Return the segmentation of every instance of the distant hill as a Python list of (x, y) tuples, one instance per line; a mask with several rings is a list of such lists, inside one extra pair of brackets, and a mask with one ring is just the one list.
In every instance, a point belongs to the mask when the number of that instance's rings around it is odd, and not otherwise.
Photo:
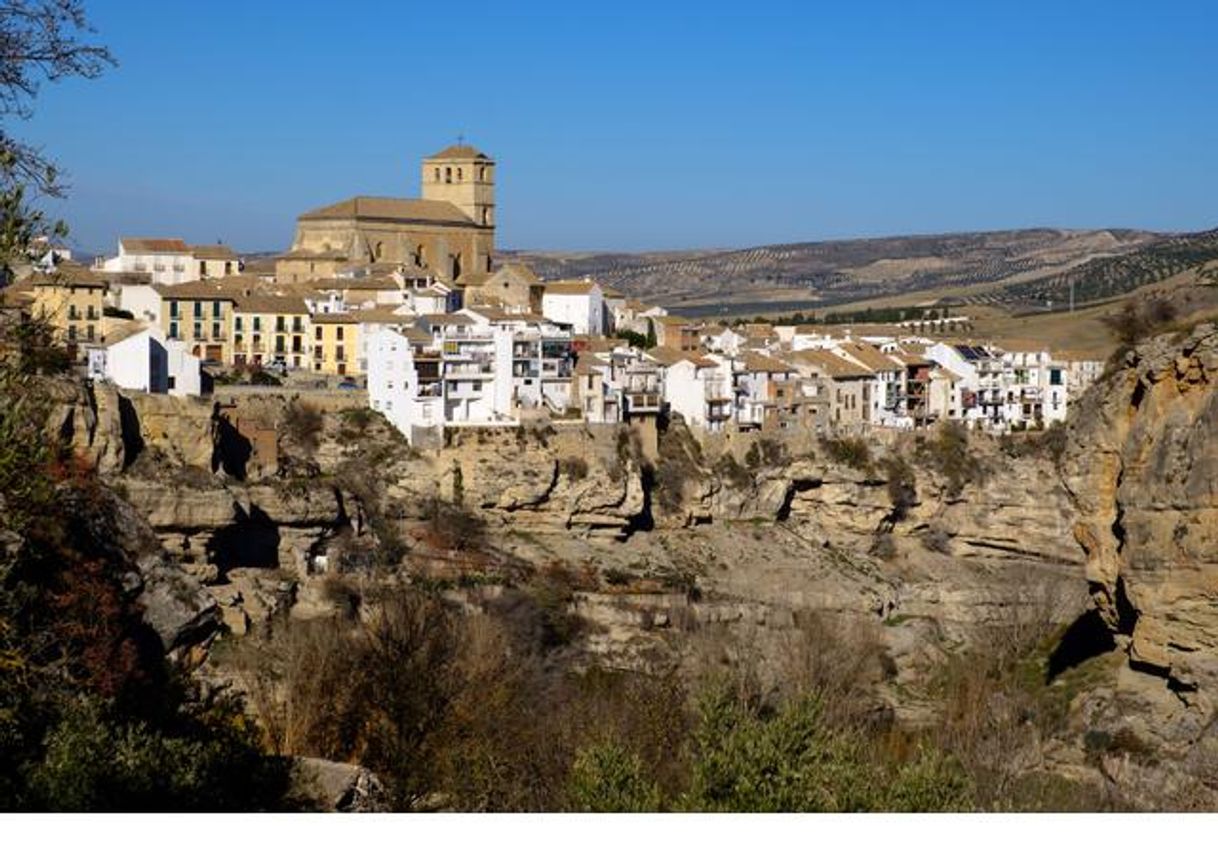
[(1051, 302), (1063, 304), (1069, 300), (1072, 286), (1076, 304), (1114, 298), (1125, 294), (1141, 286), (1165, 280), (1179, 273), (1218, 259), (1218, 229), (1201, 232), (1169, 236), (1157, 239), (1121, 255), (1094, 259), (1062, 273), (1005, 286), (995, 293), (995, 300), (1013, 306)]
[[(1077, 267), (1115, 260), (1139, 249), (1189, 237), (1168, 236), (1139, 230), (1065, 230), (1044, 228), (1002, 231), (827, 241), (764, 246), (747, 249), (634, 253), (582, 253), (534, 251), (501, 251), (501, 258), (527, 262), (544, 278), (592, 276), (629, 294), (674, 307), (691, 308), (690, 312), (775, 302), (825, 306), (921, 290), (982, 284), (1022, 285), (1048, 278), (1061, 278)], [(1035, 287), (1012, 292), (1011, 297), (1035, 298)], [(1163, 269), (1176, 260), (1167, 260), (1187, 252), (1165, 250)]]

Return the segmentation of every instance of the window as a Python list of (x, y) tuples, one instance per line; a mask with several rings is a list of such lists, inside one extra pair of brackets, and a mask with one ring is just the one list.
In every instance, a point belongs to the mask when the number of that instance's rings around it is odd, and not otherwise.
[(203, 330), (202, 322), (195, 322), (193, 325), (193, 334), (194, 338), (198, 339), (203, 337)]
[(224, 268), (224, 274), (227, 276), (232, 274), (232, 261), (225, 261)]
[(179, 302), (176, 300), (170, 300), (170, 317), (176, 319), (179, 315)]
[(206, 278), (206, 261), (199, 261), (199, 268), (198, 273), (200, 278)]
[(323, 339), (323, 328), (319, 326), (315, 328), (315, 339), (319, 341)]
[(335, 330), (336, 330), (336, 339), (340, 341), (344, 339), (344, 330), (342, 326), (337, 326)]
[(77, 336), (77, 330), (76, 326), (72, 325), (68, 327), (68, 339), (74, 341)]
[(89, 341), (93, 341), (95, 337), (95, 331), (94, 326), (91, 324), (86, 327), (86, 336)]
[(452, 171), (451, 167), (445, 167), (445, 183), (452, 183)]
[(343, 346), (338, 346), (336, 349), (336, 360), (342, 362), (340, 361), (345, 361), (345, 352)]
[(457, 169), (457, 180), (459, 181), (463, 180), (463, 174), (462, 170), (459, 166)]
[(69, 321), (74, 321), (79, 319), (79, 314), (76, 305), (69, 305), (68, 316)]
[(282, 336), (276, 336), (275, 350), (276, 354), (284, 354), (286, 350), (285, 347), (285, 338)]
[(236, 316), (234, 320), (234, 328), (235, 332), (239, 333), (243, 331), (243, 316)]
[(480, 167), (479, 170), (478, 179), (481, 181), (485, 181), (486, 177), (486, 167)]
[(222, 335), (221, 323), (217, 322), (212, 322), (212, 339), (220, 339)]
[(320, 346), (314, 346), (314, 359), (320, 361), (323, 357), (323, 348)]
[(439, 167), (434, 168), (434, 181), (439, 182), (441, 178), (441, 171)]
[(378, 241), (375, 246), (374, 251), (374, 256), (377, 261), (381, 260), (383, 256), (383, 242)]
[(177, 339), (179, 334), (179, 329), (177, 321), (171, 321), (169, 327), (169, 337), (172, 339)]
[(277, 316), (275, 323), (275, 329), (277, 333), (284, 333), (286, 330), (286, 320), (284, 316)]
[(197, 301), (193, 303), (193, 316), (196, 318), (202, 318), (203, 312), (202, 302)]
[(301, 317), (297, 316), (293, 318), (292, 329), (294, 333), (298, 334), (303, 333), (303, 321)]
[(169, 375), (167, 381), (167, 390), (174, 390), (176, 386), (176, 380), (175, 376)]
[(217, 318), (221, 317), (222, 313), (222, 303), (218, 300), (212, 302), (212, 314), (213, 318)]
[(253, 331), (258, 334), (261, 330), (261, 316), (253, 316)]

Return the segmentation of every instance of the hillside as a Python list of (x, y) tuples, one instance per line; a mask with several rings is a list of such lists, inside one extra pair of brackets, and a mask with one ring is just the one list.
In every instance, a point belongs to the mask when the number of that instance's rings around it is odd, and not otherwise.
[(718, 312), (725, 305), (738, 312), (789, 306), (829, 305), (922, 290), (989, 283), (1014, 285), (1051, 278), (1056, 280), (1080, 265), (1116, 259), (1132, 251), (1189, 237), (1166, 238), (1146, 231), (1029, 229), (1003, 231), (828, 241), (763, 246), (746, 249), (639, 253), (568, 253), (537, 251), (502, 251), (502, 258), (529, 262), (546, 279), (590, 275), (629, 294), (692, 313)]

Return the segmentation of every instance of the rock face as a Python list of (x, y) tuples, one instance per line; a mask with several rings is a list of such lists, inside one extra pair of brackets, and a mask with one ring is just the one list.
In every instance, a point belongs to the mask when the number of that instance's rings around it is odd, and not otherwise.
[(1218, 349), (1218, 327), (1202, 324), (1182, 339), (1163, 335), (1127, 354), (1122, 366), (1086, 395), (1070, 430), (1070, 444), (1063, 462), (1063, 479), (1079, 514), (1073, 532), (1086, 557), (1086, 575), (1097, 609), (1108, 627), (1127, 648), (1129, 669), (1117, 697), (1142, 701), (1159, 718), (1170, 715), (1170, 724), (1148, 725), (1156, 736), (1181, 742), (1196, 741), (1209, 724), (1218, 694)]
[(389, 810), (385, 789), (379, 778), (372, 772), (360, 766), (309, 757), (296, 759), (294, 774), (293, 793), (313, 804), (322, 812), (364, 813), (373, 812), (384, 812)]

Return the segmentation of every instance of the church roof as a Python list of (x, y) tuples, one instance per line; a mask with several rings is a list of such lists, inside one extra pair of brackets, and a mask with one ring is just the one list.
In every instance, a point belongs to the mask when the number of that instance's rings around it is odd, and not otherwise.
[(452, 203), (445, 201), (364, 196), (356, 196), (340, 202), (302, 213), (297, 220), (352, 219), (395, 220), (400, 221), (467, 225), (474, 225), (473, 221)]
[(490, 157), (469, 145), (463, 144), (451, 145), (427, 158), (428, 160), (441, 159), (469, 159), (490, 160)]

